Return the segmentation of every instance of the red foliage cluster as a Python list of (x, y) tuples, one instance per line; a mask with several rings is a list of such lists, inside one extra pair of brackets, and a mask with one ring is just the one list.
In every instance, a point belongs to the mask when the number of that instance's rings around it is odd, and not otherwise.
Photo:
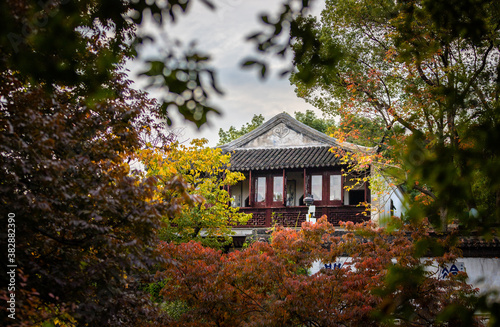
[[(246, 249), (225, 254), (193, 242), (179, 244), (163, 243), (158, 247), (165, 264), (156, 276), (166, 282), (160, 293), (165, 302), (181, 301), (184, 305), (182, 312), (177, 312), (170, 322), (171, 326), (346, 326), (377, 325), (396, 320), (401, 324), (434, 325), (443, 320), (453, 321), (454, 314), (443, 316), (442, 311), (451, 305), (465, 312), (470, 312), (472, 296), (475, 291), (460, 278), (438, 280), (425, 267), (431, 262), (419, 259), (419, 245), (440, 242), (431, 239), (425, 228), (408, 230), (407, 226), (392, 232), (375, 229), (368, 225), (344, 226), (348, 231), (341, 236), (337, 236), (324, 216), (317, 224), (304, 223), (301, 230), (279, 229), (274, 232), (270, 243), (256, 242)], [(332, 263), (340, 256), (352, 258), (340, 269), (323, 269), (312, 275), (308, 273), (314, 262)], [(453, 249), (447, 259), (454, 260)], [(470, 319), (471, 326), (478, 323)]]

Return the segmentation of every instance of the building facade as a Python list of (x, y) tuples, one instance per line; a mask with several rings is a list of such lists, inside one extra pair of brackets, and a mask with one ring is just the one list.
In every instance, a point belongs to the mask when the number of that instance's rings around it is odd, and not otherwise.
[[(376, 150), (345, 142), (340, 143), (336, 140), (296, 120), (283, 112), (251, 132), (235, 140), (220, 147), (224, 153), (231, 153), (231, 170), (243, 172), (247, 179), (229, 189), (234, 200), (233, 205), (239, 207), (241, 211), (253, 214), (253, 218), (245, 225), (235, 229), (234, 243), (241, 245), (250, 234), (266, 236), (265, 228), (278, 224), (287, 227), (300, 227), (310, 209), (306, 203), (306, 198), (311, 198), (317, 218), (325, 214), (333, 225), (338, 225), (340, 221), (362, 222), (369, 220), (378, 221), (383, 215), (400, 216), (405, 210), (403, 196), (397, 187), (389, 187), (387, 193), (380, 195), (376, 201), (371, 195), (368, 183), (354, 185), (350, 176), (344, 176), (342, 172), (346, 169), (332, 149), (338, 148), (347, 151), (357, 151), (370, 152)], [(459, 271), (467, 271), (470, 282), (482, 292), (500, 291), (500, 280), (497, 273), (500, 268), (500, 241), (496, 238), (487, 242), (480, 237), (463, 237), (459, 245), (464, 255), (449, 267), (435, 267), (441, 276)], [(327, 263), (332, 269), (342, 267), (342, 262), (349, 258), (339, 258), (339, 262)], [(311, 273), (318, 272), (326, 263), (317, 262), (312, 268)], [(364, 203), (371, 204), (371, 210), (366, 213)]]
[[(247, 179), (231, 187), (230, 192), (234, 200), (233, 205), (240, 208), (244, 213), (253, 213), (253, 218), (248, 222), (247, 227), (269, 227), (275, 224), (290, 227), (299, 227), (313, 207), (315, 217), (326, 215), (332, 224), (338, 225), (340, 221), (362, 222), (370, 219), (370, 213), (364, 205), (372, 202), (368, 183), (357, 183), (354, 176), (344, 176), (342, 172), (347, 167), (341, 163), (339, 156), (331, 149), (341, 149), (345, 151), (374, 151), (374, 149), (345, 142), (341, 143), (334, 139), (296, 120), (283, 112), (249, 133), (227, 144), (220, 146), (223, 152), (231, 154), (231, 170), (242, 172)], [(359, 174), (370, 174), (369, 170)]]

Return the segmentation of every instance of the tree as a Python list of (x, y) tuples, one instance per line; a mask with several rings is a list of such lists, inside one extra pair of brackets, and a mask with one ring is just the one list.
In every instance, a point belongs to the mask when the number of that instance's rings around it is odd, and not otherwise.
[(295, 112), (295, 119), (321, 132), (328, 134), (333, 137), (337, 137), (341, 141), (346, 141), (365, 146), (376, 146), (382, 138), (384, 133), (383, 129), (383, 125), (380, 119), (371, 119), (361, 116), (357, 116), (353, 115), (349, 116), (340, 116), (338, 124), (334, 118), (320, 118), (311, 110), (306, 110), (306, 113)]
[[(208, 113), (218, 113), (207, 103), (208, 97), (219, 93), (214, 72), (209, 66), (209, 57), (192, 49), (179, 53), (175, 44), (165, 49), (165, 56), (149, 61), (149, 68), (144, 74), (150, 77), (151, 85), (162, 87), (165, 95), (158, 105), (143, 94), (129, 88), (130, 82), (122, 75), (124, 59), (136, 56), (142, 42), (155, 39), (152, 35), (136, 35), (136, 29), (141, 22), (149, 18), (158, 25), (173, 21), (186, 12), (193, 1), (171, 0), (165, 5), (152, 1), (92, 0), (64, 1), (7, 0), (0, 2), (0, 153), (1, 159), (0, 174), (2, 223), (15, 224), (15, 253), (7, 253), (18, 267), (16, 274), (16, 320), (5, 318), (4, 325), (33, 325), (61, 323), (84, 325), (146, 325), (154, 316), (154, 309), (136, 286), (145, 269), (153, 264), (155, 258), (151, 250), (156, 238), (155, 232), (161, 225), (160, 216), (174, 215), (180, 206), (175, 198), (159, 202), (150, 200), (158, 195), (154, 178), (141, 179), (131, 171), (127, 161), (144, 145), (141, 136), (162, 131), (156, 122), (164, 118), (170, 123), (166, 110), (176, 109), (199, 126), (206, 122)], [(163, 182), (166, 191), (176, 189), (182, 200), (197, 203), (181, 190), (186, 187), (178, 178)], [(10, 231), (1, 233), (2, 244), (13, 241)], [(6, 299), (15, 293), (2, 288), (0, 296)], [(209, 0), (199, 0), (211, 8), (215, 7)], [(4, 286), (9, 283), (5, 274), (0, 277)]]
[[(365, 146), (373, 146), (379, 143), (383, 136), (383, 125), (380, 120), (376, 119), (372, 120), (364, 117), (358, 117), (354, 116), (346, 117), (341, 117), (338, 127), (334, 118), (323, 118), (317, 117), (314, 111), (308, 109), (305, 113), (299, 112), (294, 113), (296, 119), (306, 125), (315, 129), (320, 132), (328, 134), (333, 137), (337, 136), (344, 140)], [(264, 116), (260, 115), (254, 115), (251, 122), (247, 123), (238, 130), (232, 125), (226, 132), (221, 128), (219, 131), (219, 140), (218, 145), (226, 144), (250, 132), (261, 125), (264, 121)]]
[(329, 127), (335, 126), (335, 120), (331, 119), (324, 119), (317, 117), (313, 110), (306, 110), (306, 113), (298, 112), (294, 113), (296, 119), (301, 122), (323, 133), (327, 133)]
[[(159, 201), (166, 200), (168, 204), (170, 198), (181, 198), (187, 190), (186, 202), (178, 202), (181, 208), (173, 214), (163, 217), (165, 225), (160, 231), (161, 239), (178, 243), (194, 240), (201, 242), (204, 246), (220, 247), (231, 243), (231, 226), (245, 223), (251, 216), (238, 212), (238, 208), (231, 205), (232, 200), (227, 188), (246, 178), (242, 173), (229, 171), (230, 154), (222, 154), (220, 149), (205, 147), (207, 141), (194, 139), (188, 147), (178, 143), (168, 145), (163, 149), (145, 149), (140, 151), (139, 157), (146, 166), (148, 178), (153, 176), (157, 178), (159, 191), (155, 198)], [(172, 180), (178, 175), (190, 187), (186, 190), (168, 189), (168, 182)], [(199, 199), (196, 203), (191, 202), (193, 198)]]
[[(0, 58), (1, 202), (2, 220), (15, 225), (16, 243), (15, 262), (19, 268), (16, 272), (19, 282), (16, 289), (17, 320), (1, 320), (5, 325), (20, 324), (26, 325), (63, 323), (83, 325), (143, 325), (153, 318), (153, 309), (135, 286), (145, 269), (153, 264), (154, 258), (151, 249), (156, 239), (155, 231), (161, 226), (160, 216), (173, 215), (180, 208), (179, 199), (164, 197), (172, 201), (150, 201), (158, 194), (154, 178), (141, 179), (130, 170), (127, 162), (144, 144), (140, 138), (149, 133), (162, 132), (155, 122), (164, 118), (169, 124), (168, 110), (177, 109), (183, 116), (201, 126), (216, 109), (207, 104), (209, 97), (219, 93), (214, 72), (209, 65), (209, 57), (191, 48), (185, 52), (178, 52), (176, 42), (164, 49), (164, 56), (148, 61), (149, 68), (144, 74), (150, 77), (151, 87), (162, 87), (164, 96), (158, 106), (144, 95), (129, 88), (130, 82), (121, 74), (124, 60), (136, 56), (142, 42), (154, 40), (153, 34), (136, 35), (137, 26), (147, 19), (160, 26), (177, 18), (188, 10), (193, 1), (169, 0), (166, 4), (152, 1), (95, 0), (60, 1), (9, 0), (0, 2)], [(163, 183), (165, 190), (176, 190), (183, 200), (197, 201), (181, 191), (187, 186), (175, 178)], [(12, 233), (1, 232), (1, 238), (10, 242)], [(2, 288), (2, 299), (15, 294)], [(210, 0), (199, 0), (210, 8), (215, 7)], [(3, 284), (7, 277), (4, 273), (1, 278)]]
[(265, 119), (261, 114), (254, 114), (251, 121), (242, 126), (240, 129), (235, 129), (237, 128), (231, 125), (227, 131), (224, 131), (221, 127), (218, 134), (219, 138), (218, 145), (222, 145), (227, 143), (240, 137), (250, 132), (261, 125)]
[[(412, 227), (399, 225), (400, 231), (385, 231), (368, 226), (345, 225), (349, 233), (335, 237), (333, 228), (324, 217), (315, 224), (304, 222), (301, 230), (279, 229), (273, 233), (271, 243), (255, 242), (248, 249), (225, 254), (193, 242), (178, 244), (162, 242), (159, 248), (164, 263), (156, 278), (166, 281), (160, 295), (166, 301), (181, 301), (183, 310), (176, 311), (177, 317), (171, 317), (170, 326), (278, 326), (316, 326), (379, 325), (378, 319), (382, 316), (387, 325), (396, 321), (403, 325), (432, 325), (449, 324), (467, 326), (481, 325), (472, 317), (475, 291), (466, 284), (462, 274), (446, 279), (437, 279), (435, 265), (451, 261), (458, 254), (452, 245), (450, 254), (430, 260), (419, 260), (426, 253), (420, 251), (422, 243), (432, 243), (436, 249), (453, 244), (452, 238), (437, 240), (428, 234), (427, 226)], [(307, 272), (314, 262), (333, 263), (341, 256), (351, 256), (352, 261), (346, 261), (341, 269), (322, 269), (311, 277)], [(461, 308), (461, 315), (446, 315), (449, 307)], [(396, 272), (399, 284), (388, 278), (388, 271)], [(415, 243), (410, 239), (409, 232)]]
[[(5, 1), (0, 4), (1, 37), (0, 42), (0, 149), (1, 163), (0, 174), (2, 223), (9, 224), (9, 231), (2, 229), (2, 244), (15, 244), (15, 251), (5, 255), (11, 264), (18, 267), (11, 279), (5, 274), (1, 277), (3, 286), (15, 281), (14, 292), (11, 287), (0, 289), (2, 299), (10, 299), (15, 294), (15, 316), (2, 318), (3, 325), (35, 325), (60, 323), (71, 325), (142, 325), (154, 317), (155, 309), (137, 286), (147, 275), (143, 272), (155, 262), (156, 231), (161, 225), (160, 216), (176, 209), (175, 204), (150, 201), (155, 193), (154, 178), (138, 179), (128, 165), (128, 160), (143, 144), (140, 136), (159, 129), (160, 107), (143, 93), (129, 88), (130, 83), (122, 72), (123, 58), (131, 54), (131, 48), (127, 40), (135, 27), (124, 16), (132, 8), (121, 1), (77, 1), (67, 2)], [(184, 188), (183, 183), (171, 181), (169, 187)], [(106, 33), (115, 33), (113, 38)]]
[(299, 112), (295, 112), (295, 119), (316, 130), (330, 135), (339, 139), (339, 141), (346, 141), (364, 146), (373, 146), (378, 145), (384, 134), (383, 125), (380, 119), (371, 119), (361, 116), (349, 115), (351, 116), (340, 116), (338, 122), (333, 118), (320, 118), (311, 110), (306, 110), (305, 113)]
[[(350, 116), (378, 117), (384, 124), (385, 136), (380, 142), (381, 150), (387, 150), (385, 158), (380, 157), (370, 159), (399, 183), (406, 183), (408, 190), (416, 190), (431, 200), (423, 212), (411, 214), (413, 218), (427, 216), (437, 226), (444, 228), (451, 219), (458, 219), (465, 228), (476, 228), (487, 234), (500, 222), (499, 190), (497, 176), (498, 151), (490, 142), (498, 138), (498, 57), (500, 50), (497, 46), (499, 33), (498, 3), (493, 1), (419, 1), (402, 2), (384, 1), (327, 1), (320, 23), (311, 18), (298, 18), (297, 23), (301, 29), (309, 31), (316, 43), (298, 36), (294, 45), (296, 70), (291, 79), (297, 87), (297, 93), (324, 111)], [(335, 65), (324, 65), (329, 60), (335, 60)]]
[[(2, 211), (15, 214), (16, 232), (16, 263), (23, 271), (17, 271), (20, 281), (16, 293), (18, 321), (7, 320), (5, 324), (53, 324), (57, 321), (69, 324), (146, 325), (153, 316), (153, 309), (135, 286), (145, 269), (155, 262), (150, 248), (155, 241), (155, 230), (161, 225), (160, 216), (174, 216), (183, 202), (197, 203), (198, 199), (183, 193), (180, 198), (172, 198), (167, 191), (180, 190), (188, 187), (176, 178), (165, 182), (164, 202), (150, 201), (157, 196), (155, 178), (142, 180), (132, 174), (127, 164), (128, 159), (143, 146), (140, 137), (154, 121), (146, 117), (168, 118), (168, 110), (177, 109), (188, 119), (200, 126), (217, 110), (208, 105), (209, 97), (220, 92), (215, 79), (215, 73), (209, 66), (209, 57), (192, 48), (180, 54), (175, 49), (175, 44), (165, 49), (165, 56), (150, 61), (145, 76), (150, 76), (151, 86), (161, 88), (165, 95), (158, 106), (128, 87), (129, 83), (120, 74), (123, 59), (134, 55), (142, 42), (152, 39), (151, 35), (135, 35), (137, 24), (150, 17), (158, 24), (177, 19), (194, 1), (170, 0), (167, 5), (153, 1), (57, 1), (9, 0), (0, 3), (0, 53), (1, 163)], [(279, 39), (284, 27), (289, 24), (295, 36), (307, 36), (311, 30), (300, 31), (294, 18), (310, 1), (285, 1), (277, 19), (264, 15), (261, 20), (272, 30), (252, 36), (262, 50), (285, 55), (291, 44), (288, 38), (283, 45)], [(463, 153), (475, 165), (484, 161), (484, 155), (488, 155), (487, 165), (479, 177), (484, 185), (492, 184), (492, 193), (496, 192), (499, 183), (492, 179), (498, 166), (491, 158), (497, 158), (495, 147), (491, 147), (485, 152), (471, 150)], [(468, 141), (499, 143), (482, 131), (492, 131), (496, 121), (479, 120)], [(322, 58), (312, 56), (320, 63), (335, 62), (336, 56)], [(255, 61), (247, 66), (260, 65), (262, 77), (266, 74), (265, 64)], [(488, 16), (474, 11), (474, 23)], [(405, 35), (405, 24), (400, 24), (401, 35)], [(1, 289), (3, 298), (13, 294)], [(427, 3), (429, 17), (436, 21)], [(451, 31), (457, 31), (457, 24), (452, 24)], [(402, 18), (415, 12), (407, 10)], [(212, 8), (212, 2), (200, 0)], [(448, 28), (446, 20), (438, 24)], [(9, 240), (4, 232), (0, 237)]]
[(48, 94), (42, 87), (29, 85), (19, 80), (17, 73), (1, 72), (1, 147), (2, 164), (0, 172), (2, 195), (1, 206), (5, 219), (12, 218), (10, 242), (15, 242), (15, 256), (9, 256), (10, 263), (20, 268), (16, 286), (16, 320), (8, 319), (4, 321), (5, 325), (25, 323), (29, 325), (53, 320), (77, 324), (98, 324), (113, 325), (125, 322), (136, 323), (155, 311), (144, 306), (147, 298), (135, 289), (141, 271), (154, 263), (155, 232), (161, 225), (160, 216), (171, 204), (150, 201), (154, 191), (154, 177), (142, 180), (132, 175), (126, 159), (142, 146), (138, 126), (156, 126), (150, 118), (156, 107), (143, 93), (129, 89), (123, 76), (117, 74), (109, 86), (115, 93), (114, 97), (96, 102), (93, 107), (86, 105), (83, 99), (76, 98), (73, 91), (61, 88)]
[[(301, 31), (308, 31), (309, 39), (297, 33), (294, 46), (296, 71), (291, 78), (297, 89), (297, 93), (327, 112), (368, 117), (380, 117), (384, 123), (385, 136), (381, 141), (378, 156), (357, 155), (355, 162), (368, 163), (386, 175), (390, 175), (395, 184), (403, 183), (408, 193), (411, 206), (406, 216), (410, 219), (418, 221), (428, 217), (435, 227), (445, 230), (450, 221), (458, 222), (463, 233), (475, 232), (486, 237), (497, 234), (500, 220), (498, 147), (494, 145), (498, 139), (499, 86), (498, 82), (499, 56), (498, 40), (499, 30), (498, 3), (493, 1), (454, 1), (443, 0), (402, 2), (384, 1), (328, 1), (320, 22), (310, 18), (300, 18), (296, 21)], [(495, 303), (486, 308), (491, 312), (493, 324), (497, 318)]]
[[(1, 58), (0, 69), (17, 71), (30, 82), (36, 84), (42, 83), (50, 88), (54, 83), (76, 88), (91, 97), (101, 98), (107, 96), (102, 87), (112, 77), (117, 65), (123, 62), (124, 58), (136, 57), (141, 45), (146, 41), (154, 41), (156, 36), (152, 33), (137, 34), (137, 27), (146, 20), (150, 20), (154, 25), (161, 26), (177, 19), (188, 11), (194, 1), (171, 0), (164, 6), (155, 2), (143, 1), (128, 2), (120, 0), (100, 1), (81, 0), (77, 1), (42, 1), (28, 0), (8, 1), (0, 3), (0, 17), (2, 34), (0, 40)], [(208, 113), (218, 114), (218, 110), (206, 103), (209, 97), (221, 93), (215, 79), (215, 72), (209, 66), (210, 57), (197, 51), (192, 47), (183, 51), (178, 49), (180, 44), (176, 43), (169, 47), (164, 48), (164, 56), (146, 61), (150, 68), (142, 74), (150, 77), (150, 88), (160, 88), (165, 96), (159, 99), (162, 115), (170, 123), (167, 111), (176, 109), (188, 120), (192, 121), (199, 127), (206, 122)], [(215, 5), (208, 0), (199, 0), (213, 10)]]

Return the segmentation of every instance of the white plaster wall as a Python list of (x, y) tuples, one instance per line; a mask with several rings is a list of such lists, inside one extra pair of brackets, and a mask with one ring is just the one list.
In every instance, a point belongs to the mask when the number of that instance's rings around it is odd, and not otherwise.
[[(309, 270), (309, 275), (312, 275), (319, 272), (324, 266), (324, 264), (323, 263), (319, 261), (315, 261), (312, 266)], [(346, 261), (350, 261), (352, 259), (349, 257), (338, 257), (336, 262), (335, 263), (343, 265)]]
[[(479, 289), (479, 295), (489, 291), (497, 291), (500, 293), (500, 258), (458, 258), (456, 262), (464, 264), (465, 270), (468, 276), (468, 283), (474, 287)], [(312, 275), (320, 271), (320, 269), (324, 267), (324, 264), (319, 261), (313, 263), (312, 267), (309, 271), (311, 276)], [(343, 264), (351, 259), (348, 257), (338, 257), (336, 263), (339, 264)], [(500, 295), (499, 293), (496, 299), (500, 301)]]
[[(387, 219), (390, 218), (391, 200), (392, 200), (395, 208), (394, 212), (394, 216), (401, 217), (406, 209), (403, 195), (399, 189), (391, 185), (390, 179), (380, 176), (376, 180), (372, 180), (371, 189), (371, 197), (372, 209), (371, 220), (383, 226), (387, 223)], [(374, 176), (374, 171), (372, 166), (372, 176)], [(382, 194), (378, 195), (379, 191)]]
[(244, 145), (243, 148), (251, 148), (274, 147), (288, 147), (302, 145), (300, 146), (309, 145), (320, 145), (321, 143), (293, 130), (284, 124), (280, 123), (275, 127), (257, 138)]
[[(387, 191), (383, 194), (377, 197), (372, 194), (372, 221), (376, 222), (382, 226), (385, 226), (391, 217), (391, 201), (392, 199), (395, 208), (394, 211), (394, 216), (401, 217), (404, 213), (406, 209), (404, 202), (404, 198), (401, 192), (396, 188), (391, 188), (387, 185)], [(374, 200), (375, 197), (378, 200)]]
[(242, 206), (244, 206), (246, 198), (249, 197), (249, 181), (250, 180), (246, 179), (242, 181)]
[(384, 213), (388, 215), (390, 214), (391, 206), (391, 201), (392, 199), (395, 208), (394, 211), (394, 216), (399, 217), (402, 215), (404, 208), (402, 200), (403, 196), (399, 190), (394, 188), (390, 192), (386, 199), (384, 209)]
[(475, 287), (479, 288), (481, 292), (496, 290), (500, 292), (500, 258), (461, 258), (456, 261), (460, 262), (464, 262), (465, 268), (469, 278), (470, 283)]

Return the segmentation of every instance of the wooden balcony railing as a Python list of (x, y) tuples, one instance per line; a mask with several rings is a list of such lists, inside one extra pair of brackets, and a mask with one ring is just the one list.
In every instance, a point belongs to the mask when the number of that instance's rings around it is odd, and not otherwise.
[[(249, 214), (253, 214), (253, 218), (248, 221), (246, 225), (239, 225), (236, 227), (270, 227), (276, 224), (286, 227), (300, 227), (302, 223), (306, 221), (306, 216), (309, 208), (305, 206), (298, 206), (296, 207), (272, 207), (260, 208), (248, 207), (240, 208), (240, 211)], [(340, 221), (350, 221), (357, 223), (370, 220), (370, 215), (364, 215), (365, 208), (356, 206), (316, 206), (316, 212), (315, 216), (318, 218), (323, 215), (327, 216), (329, 222), (338, 227)]]

